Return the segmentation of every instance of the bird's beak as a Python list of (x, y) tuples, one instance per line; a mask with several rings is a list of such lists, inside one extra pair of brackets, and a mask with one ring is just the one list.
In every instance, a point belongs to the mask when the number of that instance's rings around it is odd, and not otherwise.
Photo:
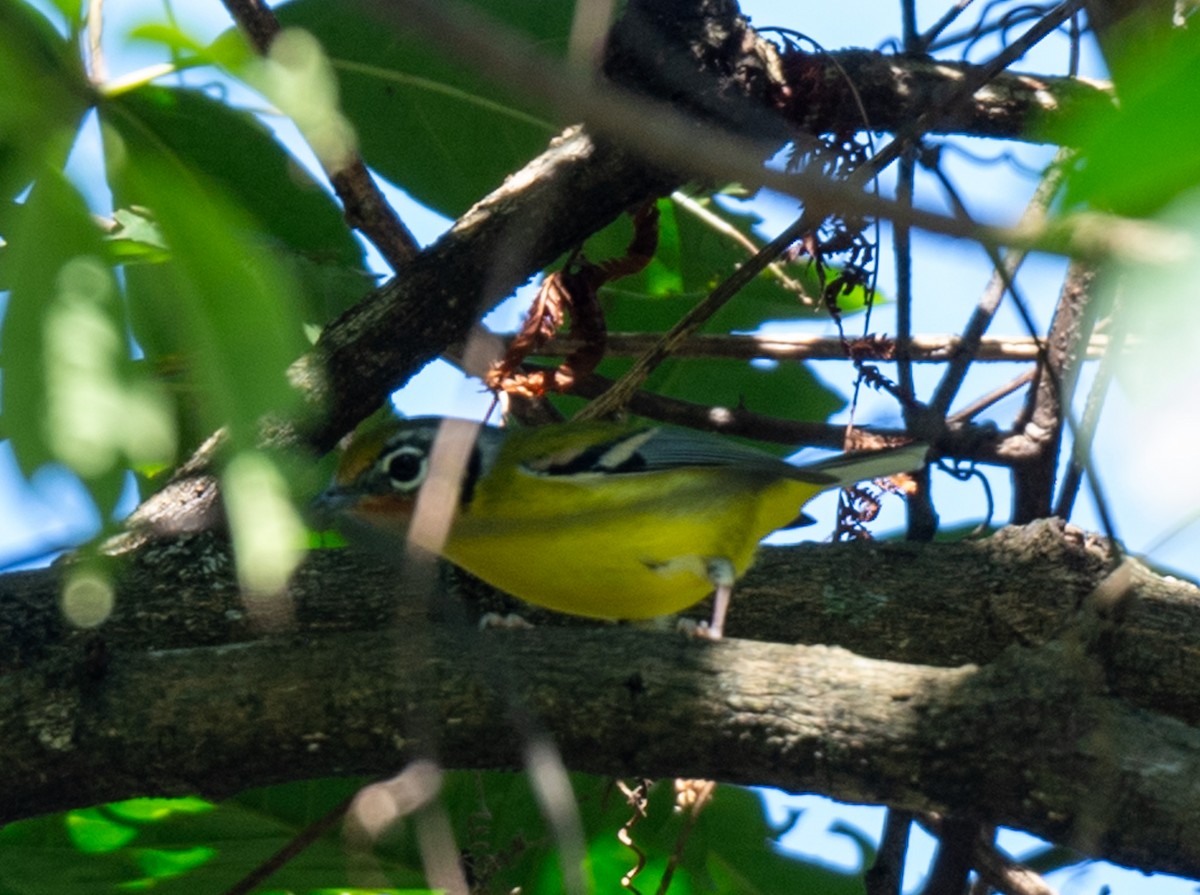
[(333, 485), (313, 499), (309, 506), (309, 515), (317, 528), (326, 529), (334, 527), (338, 517), (355, 502), (355, 495), (340, 486)]

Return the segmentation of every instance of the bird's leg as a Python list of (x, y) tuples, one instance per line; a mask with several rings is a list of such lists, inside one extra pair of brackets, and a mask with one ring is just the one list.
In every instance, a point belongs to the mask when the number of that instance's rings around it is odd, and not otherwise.
[(509, 613), (505, 615), (497, 612), (489, 612), (482, 615), (477, 624), (479, 630), (498, 629), (514, 630), (525, 629), (532, 629), (536, 627), (517, 613)]
[(735, 571), (730, 561), (722, 556), (708, 559), (706, 570), (708, 578), (715, 588), (713, 615), (706, 633), (707, 638), (715, 640), (721, 639), (735, 579)]

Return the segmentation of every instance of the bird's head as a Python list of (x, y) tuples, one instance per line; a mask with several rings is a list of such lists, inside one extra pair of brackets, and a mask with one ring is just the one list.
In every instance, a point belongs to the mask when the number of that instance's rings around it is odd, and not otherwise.
[[(434, 446), (445, 424), (451, 427), (447, 431), (451, 437), (474, 438), (474, 424), (434, 417), (390, 421), (355, 435), (343, 453), (331, 484), (315, 501), (314, 508), (322, 518), (345, 516), (377, 528), (405, 531), (412, 516), (418, 495), (430, 476)], [(466, 461), (459, 464), (460, 504), (469, 503), (476, 482), (494, 456), (499, 444), (499, 430), (483, 428), (479, 438), (465, 452)]]

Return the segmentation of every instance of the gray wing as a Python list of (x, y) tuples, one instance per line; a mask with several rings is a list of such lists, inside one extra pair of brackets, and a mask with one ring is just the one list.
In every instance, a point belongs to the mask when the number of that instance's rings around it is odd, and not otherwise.
[(928, 445), (920, 442), (877, 451), (848, 453), (798, 469), (805, 473), (804, 477), (807, 481), (809, 474), (825, 475), (841, 485), (848, 485), (861, 481), (890, 476), (919, 469), (925, 465)]
[(800, 480), (817, 484), (848, 485), (867, 480), (886, 477), (922, 468), (929, 446), (917, 443), (875, 451), (847, 453), (802, 466), (795, 466), (764, 452), (731, 440), (688, 431), (665, 429), (656, 430), (655, 436), (644, 444), (642, 452), (653, 463), (661, 463), (664, 468), (683, 465), (702, 466), (731, 466)]
[(693, 468), (734, 467), (742, 471), (782, 478), (798, 478), (820, 484), (834, 484), (839, 480), (836, 476), (820, 472), (812, 473), (793, 466), (767, 453), (731, 440), (689, 430), (666, 427), (653, 427), (620, 432), (610, 439), (596, 442), (570, 456), (556, 455), (553, 459), (525, 465), (530, 472), (547, 476), (620, 475)]
[(552, 462), (539, 463), (527, 468), (539, 475), (562, 476), (597, 474), (618, 475), (700, 467), (735, 467), (741, 471), (826, 485), (848, 484), (916, 469), (923, 465), (927, 446), (916, 444), (875, 452), (846, 454), (806, 466), (794, 466), (772, 455), (729, 439), (694, 431), (667, 427), (653, 427), (621, 433), (608, 440), (595, 443), (569, 457), (557, 456)]

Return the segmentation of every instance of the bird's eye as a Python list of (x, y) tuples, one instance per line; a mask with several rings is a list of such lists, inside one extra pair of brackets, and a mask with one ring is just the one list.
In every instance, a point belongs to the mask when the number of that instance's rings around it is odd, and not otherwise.
[(384, 457), (380, 465), (386, 472), (394, 488), (404, 491), (414, 490), (421, 485), (427, 470), (427, 459), (424, 451), (411, 445), (396, 449)]

